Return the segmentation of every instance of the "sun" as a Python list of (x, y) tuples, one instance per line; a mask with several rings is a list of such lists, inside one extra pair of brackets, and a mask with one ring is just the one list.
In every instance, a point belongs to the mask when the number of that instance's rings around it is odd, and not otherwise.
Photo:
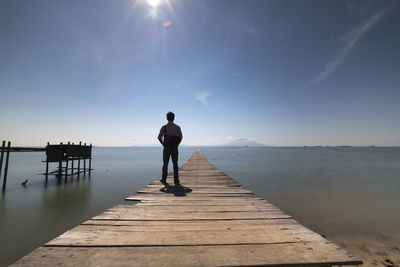
[[(175, 13), (171, 5), (170, 0), (135, 0), (136, 2), (141, 1), (139, 2), (148, 6), (148, 16), (154, 19), (158, 19), (160, 15), (167, 13), (167, 8), (171, 14), (168, 15), (172, 15), (175, 19), (176, 17)], [(168, 24), (163, 26), (167, 27), (173, 24), (167, 22)], [(169, 22), (169, 21), (170, 20), (166, 21)]]
[(160, 4), (161, 0), (147, 0), (147, 2), (150, 6), (155, 8), (156, 7)]

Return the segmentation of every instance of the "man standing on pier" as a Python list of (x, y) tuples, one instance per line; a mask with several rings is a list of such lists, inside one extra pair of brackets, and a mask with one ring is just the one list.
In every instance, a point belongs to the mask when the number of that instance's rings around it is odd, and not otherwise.
[(164, 147), (163, 152), (163, 158), (162, 177), (160, 181), (165, 185), (167, 177), (168, 169), (168, 165), (170, 156), (171, 156), (173, 165), (174, 175), (174, 181), (175, 185), (179, 185), (178, 156), (178, 147), (182, 139), (182, 135), (181, 128), (173, 122), (175, 117), (174, 113), (168, 112), (166, 116), (169, 123), (161, 127), (160, 132), (158, 136), (158, 139), (163, 146)]

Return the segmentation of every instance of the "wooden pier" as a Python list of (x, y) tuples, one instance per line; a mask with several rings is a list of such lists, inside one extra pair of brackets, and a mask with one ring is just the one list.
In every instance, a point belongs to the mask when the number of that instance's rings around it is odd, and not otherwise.
[(117, 205), (57, 237), (16, 262), (14, 266), (314, 266), (355, 265), (362, 264), (361, 260), (353, 256), (313, 231), (301, 225), (294, 219), (263, 199), (257, 196), (207, 161), (200, 151), (196, 150), (192, 157), (180, 169), (181, 187), (165, 186), (157, 180), (125, 200), (140, 201), (134, 205)]

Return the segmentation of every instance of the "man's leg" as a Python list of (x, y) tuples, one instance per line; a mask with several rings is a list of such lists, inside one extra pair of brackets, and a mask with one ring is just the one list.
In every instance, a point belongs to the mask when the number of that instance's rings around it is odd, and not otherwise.
[(170, 150), (164, 147), (163, 152), (163, 161), (162, 174), (162, 178), (164, 181), (165, 182), (167, 178), (168, 170), (168, 166), (170, 155), (171, 154)]
[(174, 182), (177, 184), (179, 184), (179, 175), (178, 158), (178, 148), (171, 150), (172, 162), (173, 162), (174, 178)]

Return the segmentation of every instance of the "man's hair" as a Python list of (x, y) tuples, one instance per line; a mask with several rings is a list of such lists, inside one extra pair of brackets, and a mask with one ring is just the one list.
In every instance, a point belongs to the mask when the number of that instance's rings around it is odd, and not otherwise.
[(168, 112), (166, 115), (168, 121), (174, 121), (175, 116), (173, 112)]

